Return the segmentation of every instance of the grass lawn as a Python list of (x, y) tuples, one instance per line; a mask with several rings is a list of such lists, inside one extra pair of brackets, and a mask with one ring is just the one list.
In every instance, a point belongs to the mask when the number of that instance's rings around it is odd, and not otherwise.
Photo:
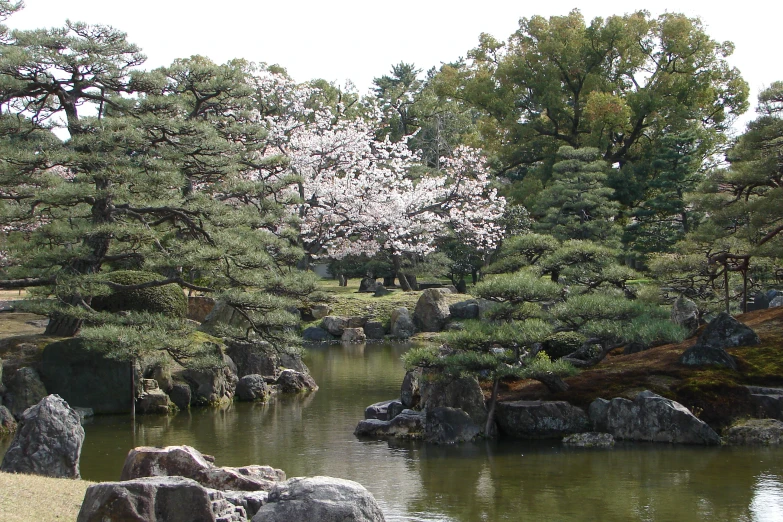
[(7, 522), (75, 521), (79, 511), (87, 488), (94, 483), (80, 480), (50, 478), (32, 475), (14, 474), (0, 472), (0, 520)]

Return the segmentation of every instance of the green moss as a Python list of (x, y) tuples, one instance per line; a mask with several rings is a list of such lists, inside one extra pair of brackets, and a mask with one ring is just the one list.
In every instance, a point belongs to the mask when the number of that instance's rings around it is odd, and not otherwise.
[[(114, 313), (121, 311), (129, 311), (161, 313), (171, 317), (185, 317), (187, 313), (187, 299), (179, 285), (173, 284), (128, 291), (116, 291), (107, 296), (97, 296), (93, 298), (91, 306), (98, 311), (106, 311)], [(107, 275), (109, 280), (115, 283), (125, 285), (137, 285), (161, 279), (159, 274), (147, 272), (126, 270), (113, 272)]]

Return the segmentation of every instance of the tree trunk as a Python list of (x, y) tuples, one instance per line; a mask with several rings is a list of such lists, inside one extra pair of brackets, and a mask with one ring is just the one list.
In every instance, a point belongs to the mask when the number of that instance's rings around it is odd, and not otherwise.
[(70, 316), (58, 313), (53, 313), (50, 317), (44, 335), (59, 337), (72, 337), (78, 334), (83, 324), (83, 320)]
[(730, 315), (730, 310), (729, 287), (728, 264), (724, 264), (724, 287), (725, 303), (726, 313)]
[(558, 393), (565, 392), (569, 388), (568, 384), (563, 381), (558, 375), (554, 374), (547, 374), (543, 375), (537, 376), (535, 379), (542, 383), (553, 393)]
[(496, 378), (493, 383), (492, 394), (490, 400), (490, 407), (488, 412), (487, 421), (485, 427), (485, 436), (489, 437), (493, 437), (495, 435), (494, 431), (494, 414), (496, 406), (499, 384), (499, 380), (500, 379)]

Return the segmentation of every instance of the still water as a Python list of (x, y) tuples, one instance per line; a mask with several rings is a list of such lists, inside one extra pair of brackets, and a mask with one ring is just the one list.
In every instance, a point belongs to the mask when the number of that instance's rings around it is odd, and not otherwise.
[(505, 521), (533, 520), (552, 521), (783, 521), (783, 449), (678, 447), (667, 445), (621, 445), (613, 450), (564, 449), (558, 442), (532, 443), (513, 441), (485, 442), (454, 447), (434, 447), (416, 443), (393, 443), (357, 440), (352, 434), (367, 404), (397, 397), (404, 372), (400, 359), (407, 347), (399, 345), (334, 345), (311, 348), (306, 360), (321, 389), (310, 396), (274, 400), (268, 405), (237, 403), (225, 410), (198, 410), (169, 417), (138, 417), (134, 435), (128, 417), (98, 417), (87, 425), (80, 471), (87, 480), (117, 480), (127, 451), (137, 445), (190, 445), (215, 457), (218, 465), (268, 464), (283, 469), (289, 477), (327, 475), (359, 481), (374, 494), (389, 521)]

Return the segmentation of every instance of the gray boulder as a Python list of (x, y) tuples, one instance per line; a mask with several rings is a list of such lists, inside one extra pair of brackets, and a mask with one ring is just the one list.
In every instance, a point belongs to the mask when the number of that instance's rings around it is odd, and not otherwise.
[(406, 409), (388, 421), (376, 419), (367, 419), (359, 422), (354, 433), (358, 437), (370, 437), (380, 439), (392, 438), (413, 439), (419, 439), (423, 438), (425, 425), (425, 413)]
[(36, 370), (29, 367), (22, 367), (17, 370), (12, 377), (9, 384), (9, 389), (5, 396), (6, 405), (14, 416), (19, 420), (25, 410), (41, 401), (47, 395), (47, 391)]
[(467, 413), (458, 408), (442, 407), (436, 407), (426, 409), (425, 432), (424, 437), (426, 442), (438, 444), (452, 444), (464, 442), (469, 442), (474, 440), (483, 433), (484, 427), (476, 424)]
[(181, 410), (187, 410), (191, 402), (192, 394), (190, 386), (180, 383), (174, 383), (171, 390), (169, 392), (169, 399)]
[(236, 367), (228, 356), (223, 356), (225, 367), (199, 370), (189, 369), (184, 370), (181, 375), (191, 388), (191, 405), (216, 405), (230, 402), (234, 396), (238, 379), (236, 372)]
[(417, 302), (413, 315), (414, 323), (419, 330), (425, 332), (440, 332), (448, 320), (450, 316), (449, 306), (441, 289), (431, 288), (423, 291)]
[(770, 301), (769, 306), (769, 308), (773, 308), (783, 306), (783, 295), (778, 295)]
[(390, 322), (390, 333), (392, 337), (399, 339), (407, 339), (414, 335), (415, 329), (414, 323), (407, 309), (408, 308), (400, 307), (392, 311)]
[(262, 505), (266, 504), (268, 500), (268, 492), (264, 491), (223, 491), (222, 493), (227, 501), (235, 506), (243, 508), (245, 510), (248, 520), (252, 518), (255, 515)]
[(700, 323), (698, 306), (691, 300), (680, 295), (673, 303), (671, 313), (671, 321), (687, 330), (689, 337), (694, 334), (699, 327)]
[(369, 419), (388, 420), (388, 407), (390, 403), (395, 402), (395, 400), (388, 400), (372, 404), (365, 409), (364, 416), (365, 419)]
[(368, 321), (363, 327), (365, 335), (367, 339), (375, 340), (379, 340), (383, 339), (385, 334), (385, 330), (383, 324), (379, 321)]
[(387, 289), (384, 285), (380, 284), (377, 284), (374, 293), (374, 297), (383, 297), (392, 293), (391, 291)]
[(0, 471), (11, 473), (23, 473), (62, 478), (80, 478), (79, 461), (84, 435), (79, 416), (63, 399), (56, 395), (49, 395), (23, 413), (14, 437), (3, 459)]
[(168, 414), (171, 404), (169, 400), (169, 396), (159, 388), (157, 381), (153, 379), (142, 379), (142, 391), (136, 401), (136, 412), (143, 414)]
[(611, 434), (605, 433), (588, 432), (584, 433), (577, 433), (564, 437), (562, 441), (563, 444), (569, 446), (587, 448), (609, 448), (615, 446), (615, 439)]
[(322, 342), (334, 340), (334, 336), (330, 334), (327, 330), (319, 327), (309, 327), (304, 330), (302, 336), (303, 340), (311, 342)]
[(341, 336), (344, 329), (348, 327), (348, 320), (346, 317), (332, 316), (327, 316), (322, 319), (321, 328), (325, 330), (330, 334), (337, 337)]
[(276, 382), (279, 387), (281, 392), (286, 393), (298, 393), (318, 390), (318, 387), (313, 378), (308, 374), (288, 369), (281, 372)]
[(16, 420), (11, 412), (4, 406), (0, 404), (0, 436), (8, 435), (15, 432), (18, 425)]
[(419, 382), (422, 375), (422, 368), (417, 368), (406, 372), (401, 387), (401, 393), (400, 401), (405, 408), (415, 408), (419, 405), (421, 397), (420, 394)]
[(419, 382), (421, 400), (420, 409), (433, 409), (439, 407), (457, 408), (463, 410), (477, 425), (482, 426), (486, 423), (487, 411), (485, 406), (483, 393), (476, 378), (470, 377), (455, 379), (441, 379), (432, 373), (425, 372)]
[(366, 335), (363, 328), (344, 328), (340, 341), (345, 342), (362, 342), (366, 341)]
[(474, 299), (463, 301), (449, 305), (449, 310), (451, 317), (457, 319), (475, 319), (479, 317), (479, 313), (480, 311), (478, 301)]
[(730, 347), (754, 345), (761, 343), (759, 337), (753, 330), (741, 323), (725, 312), (721, 312), (718, 316), (709, 323), (698, 339), (695, 345), (684, 352), (680, 359), (680, 363), (690, 366), (715, 365), (726, 366), (736, 370), (736, 361), (724, 350)]
[(783, 441), (783, 422), (775, 419), (751, 419), (730, 427), (726, 432), (726, 443), (730, 445), (780, 445)]
[(747, 311), (753, 311), (757, 310), (766, 309), (770, 306), (771, 297), (770, 297), (764, 292), (757, 292), (753, 297), (752, 301), (747, 303)]
[(373, 293), (376, 291), (378, 284), (374, 278), (366, 277), (361, 280), (359, 286), (358, 293)]
[(231, 341), (227, 343), (226, 352), (236, 366), (236, 374), (238, 378), (248, 375), (256, 374), (267, 376), (276, 376), (278, 362), (272, 346), (264, 341), (250, 342)]
[(692, 444), (720, 444), (720, 437), (707, 424), (697, 418), (683, 405), (649, 391), (642, 391), (633, 401), (622, 398), (615, 398), (610, 401), (603, 399), (596, 399), (589, 407), (589, 417), (595, 431), (610, 433), (616, 438), (630, 440)]
[(294, 478), (278, 484), (269, 492), (268, 503), (262, 506), (252, 520), (258, 522), (385, 522), (385, 518), (372, 494), (356, 482), (328, 477), (310, 477), (308, 478)]
[(265, 381), (263, 376), (256, 374), (251, 374), (240, 378), (237, 384), (236, 394), (241, 401), (266, 401), (270, 395), (270, 390)]
[(327, 304), (316, 304), (311, 306), (311, 314), (315, 320), (319, 320), (324, 318), (324, 317), (328, 316), (331, 311), (331, 307)]
[(587, 416), (583, 410), (564, 401), (516, 401), (512, 402), (497, 402), (496, 420), (501, 432), (510, 437), (522, 439), (533, 439), (560, 438), (570, 434), (586, 432), (590, 429), (590, 424)]
[(228, 502), (220, 491), (210, 490), (190, 479), (178, 476), (141, 478), (122, 482), (105, 482), (93, 485), (88, 488), (76, 522), (104, 522), (111, 521), (134, 522), (190, 522), (199, 521), (244, 522), (248, 520), (244, 509)]
[(761, 417), (783, 420), (783, 389), (779, 388), (762, 387), (754, 386), (746, 386), (750, 394), (750, 399), (753, 404), (755, 413)]

